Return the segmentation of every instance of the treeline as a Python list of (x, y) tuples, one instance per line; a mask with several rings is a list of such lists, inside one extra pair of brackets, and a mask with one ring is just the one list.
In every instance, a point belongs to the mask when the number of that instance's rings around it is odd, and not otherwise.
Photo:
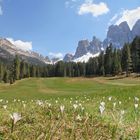
[(6, 63), (0, 63), (0, 79), (1, 83), (2, 81), (6, 83), (13, 83), (17, 80), (24, 79), (22, 78), (37, 77), (77, 77), (84, 76), (82, 77), (101, 76), (113, 76), (125, 73), (128, 77), (132, 72), (136, 73), (140, 73), (140, 37), (136, 37), (131, 44), (125, 44), (123, 48), (119, 49), (113, 48), (112, 44), (111, 44), (107, 47), (105, 52), (101, 52), (99, 56), (94, 58), (90, 58), (88, 62), (86, 63), (82, 63), (66, 62), (60, 61), (57, 63), (53, 65), (43, 65), (45, 66), (32, 65), (22, 60), (21, 61), (17, 55), (11, 65), (6, 65)]

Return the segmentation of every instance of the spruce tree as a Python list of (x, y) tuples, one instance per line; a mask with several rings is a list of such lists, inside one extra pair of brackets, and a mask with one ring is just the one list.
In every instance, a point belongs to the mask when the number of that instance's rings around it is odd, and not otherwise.
[(20, 79), (27, 77), (26, 76), (26, 68), (24, 60), (22, 60), (20, 66)]
[(114, 49), (113, 58), (113, 65), (112, 63), (113, 67), (113, 73), (114, 75), (118, 75), (120, 72), (120, 66), (119, 57), (116, 49)]
[(104, 62), (104, 52), (102, 51), (99, 56), (98, 58), (99, 66), (99, 72), (98, 70), (99, 75), (105, 76), (103, 75), (105, 75)]
[(133, 71), (136, 72), (140, 72), (140, 37), (136, 37), (131, 44), (131, 53), (132, 59)]
[(131, 56), (130, 47), (127, 43), (126, 48), (126, 57), (127, 55), (126, 59), (127, 57), (126, 61), (127, 65), (126, 66), (126, 75), (129, 76), (132, 71), (132, 61)]
[(9, 82), (9, 78), (8, 71), (7, 69), (4, 73), (4, 75), (3, 79), (4, 83), (8, 83)]
[(4, 70), (3, 64), (1, 62), (0, 64), (0, 82), (3, 80)]
[(106, 48), (105, 57), (104, 65), (105, 69), (105, 74), (107, 75), (111, 75), (112, 73), (112, 44), (110, 44), (109, 47)]
[(17, 55), (16, 54), (14, 61), (14, 78), (15, 80), (19, 80), (20, 76), (20, 61)]

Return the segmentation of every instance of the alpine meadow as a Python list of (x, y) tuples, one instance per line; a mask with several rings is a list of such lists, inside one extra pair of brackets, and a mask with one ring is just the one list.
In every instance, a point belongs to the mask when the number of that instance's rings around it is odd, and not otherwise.
[(116, 4), (110, 0), (62, 0), (58, 1), (52, 0), (37, 1), (31, 0), (30, 1), (24, 0), (19, 1), (15, 0), (10, 1), (6, 0), (0, 0), (0, 79), (0, 140), (140, 140), (140, 13), (140, 1), (136, 0), (132, 1), (126, 0), (122, 1), (118, 0)]

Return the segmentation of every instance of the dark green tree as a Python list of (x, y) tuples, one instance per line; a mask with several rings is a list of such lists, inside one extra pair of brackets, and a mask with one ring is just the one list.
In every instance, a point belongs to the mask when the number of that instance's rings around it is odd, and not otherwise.
[(99, 56), (98, 58), (99, 66), (98, 74), (101, 76), (101, 75), (104, 76), (105, 74), (104, 61), (104, 52), (102, 51)]
[(3, 79), (4, 83), (8, 83), (9, 81), (9, 74), (7, 69), (4, 73), (4, 75)]
[(15, 76), (13, 76), (15, 80), (19, 80), (20, 76), (20, 61), (17, 55), (16, 54), (14, 61), (14, 70), (13, 75)]
[(112, 44), (110, 44), (109, 47), (106, 48), (105, 56), (104, 60), (105, 58), (104, 62), (105, 74), (107, 75), (111, 75), (112, 73), (112, 55), (113, 55), (112, 51), (113, 47), (112, 49)]

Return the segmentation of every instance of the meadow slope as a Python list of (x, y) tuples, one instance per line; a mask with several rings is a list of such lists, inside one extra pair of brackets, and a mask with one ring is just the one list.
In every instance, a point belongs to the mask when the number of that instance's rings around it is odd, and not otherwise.
[(79, 140), (79, 139), (83, 140), (87, 139), (88, 140), (105, 140), (136, 139), (140, 139), (140, 108), (139, 104), (140, 100), (140, 78), (109, 78), (105, 78), (102, 77), (98, 78), (45, 78), (47, 79), (39, 78), (35, 78), (25, 79), (17, 82), (13, 85), (5, 84), (0, 84), (0, 140), (10, 139), (21, 140), (25, 139), (28, 140), (60, 140), (58, 139), (67, 140)]

